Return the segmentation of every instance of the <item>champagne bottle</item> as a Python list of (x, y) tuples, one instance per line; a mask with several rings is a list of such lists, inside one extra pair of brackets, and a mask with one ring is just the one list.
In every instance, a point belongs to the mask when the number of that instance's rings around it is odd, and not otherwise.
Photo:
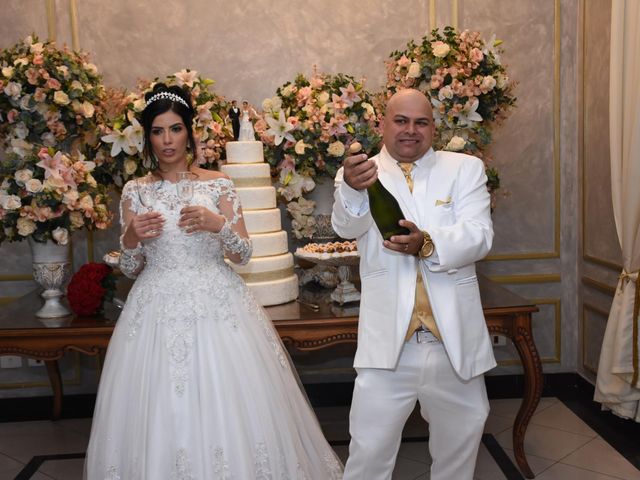
[[(406, 228), (399, 225), (399, 221), (405, 219), (404, 215), (397, 200), (382, 184), (378, 178), (374, 183), (367, 188), (369, 199), (369, 206), (372, 217), (384, 240), (388, 240), (395, 235), (407, 235), (411, 232)], [(361, 150), (361, 146), (358, 142), (354, 142), (349, 149), (350, 153), (354, 154)]]

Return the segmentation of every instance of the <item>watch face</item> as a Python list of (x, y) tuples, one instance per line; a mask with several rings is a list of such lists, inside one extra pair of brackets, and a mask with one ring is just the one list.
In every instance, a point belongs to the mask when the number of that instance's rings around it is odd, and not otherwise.
[(434, 251), (434, 246), (433, 242), (429, 240), (425, 242), (421, 249), (421, 253), (423, 257), (428, 257), (432, 255)]

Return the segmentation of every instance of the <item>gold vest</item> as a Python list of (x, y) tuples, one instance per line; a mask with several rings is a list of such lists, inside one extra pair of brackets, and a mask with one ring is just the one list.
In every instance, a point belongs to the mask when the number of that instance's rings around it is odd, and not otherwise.
[[(420, 270), (418, 268), (415, 296), (415, 302), (408, 330), (406, 336), (406, 340), (408, 340), (421, 326), (431, 331), (432, 334), (441, 340), (441, 336), (434, 319), (430, 303)], [(408, 185), (410, 191), (413, 192), (413, 180), (411, 176), (411, 172), (414, 166), (414, 163), (399, 163)]]

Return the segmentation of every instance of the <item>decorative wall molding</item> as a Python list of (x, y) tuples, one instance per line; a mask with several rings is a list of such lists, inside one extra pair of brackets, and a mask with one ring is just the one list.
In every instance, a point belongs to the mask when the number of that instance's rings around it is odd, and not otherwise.
[(595, 366), (588, 365), (586, 361), (586, 339), (588, 338), (587, 331), (586, 312), (590, 311), (604, 318), (605, 322), (608, 320), (609, 312), (594, 306), (588, 303), (583, 303), (582, 313), (580, 321), (582, 334), (581, 337), (581, 364), (584, 369), (597, 376), (597, 365)]
[[(80, 354), (74, 351), (72, 360), (73, 374), (72, 378), (62, 379), (63, 385), (72, 386), (80, 385), (82, 380), (81, 373)], [(52, 387), (47, 376), (47, 381), (29, 382), (22, 382), (0, 383), (0, 390), (4, 390), (25, 388), (48, 387)], [(14, 370), (21, 371), (21, 369), (16, 369)]]
[(46, 14), (47, 18), (48, 36), (48, 40), (54, 42), (56, 41), (56, 21), (55, 0), (45, 0)]
[(429, 5), (429, 22), (430, 30), (437, 28), (436, 15), (436, 0), (430, 0)]
[(2, 274), (4, 275), (0, 275), (0, 282), (3, 281), (28, 281), (33, 280), (33, 275), (31, 274)]
[(71, 30), (72, 44), (72, 48), (76, 51), (80, 49), (79, 33), (78, 28), (77, 9), (77, 5), (76, 0), (69, 0), (69, 17)]
[(612, 286), (602, 282), (598, 281), (587, 276), (583, 276), (582, 281), (583, 285), (593, 288), (607, 295), (614, 296), (616, 292), (617, 288), (616, 286)]
[(560, 0), (554, 0), (554, 60), (553, 69), (554, 73), (553, 88), (553, 150), (554, 192), (554, 244), (553, 251), (548, 252), (501, 253), (487, 256), (484, 260), (491, 261), (518, 260), (533, 260), (555, 258), (560, 258), (560, 216), (561, 194), (560, 159), (560, 136), (561, 116), (560, 93), (561, 87), (560, 83), (561, 65), (561, 9)]
[(585, 107), (586, 77), (587, 47), (587, 4), (583, 1), (581, 5), (581, 21), (582, 33), (580, 67), (581, 82), (579, 82), (579, 86), (580, 90), (579, 94), (583, 101), (579, 102), (579, 107), (578, 122), (579, 140), (578, 144), (581, 175), (581, 223), (580, 227), (582, 256), (583, 260), (595, 264), (620, 272), (622, 271), (623, 267), (622, 265), (587, 253), (587, 234), (586, 230), (587, 220), (587, 208), (586, 201), (587, 181), (586, 158), (585, 154), (586, 148), (586, 140), (585, 129), (587, 125), (587, 110)]
[(521, 275), (487, 275), (487, 278), (499, 284), (524, 284), (547, 283), (556, 283), (561, 282), (561, 274), (523, 274)]
[[(541, 362), (544, 364), (560, 364), (562, 356), (562, 346), (561, 342), (562, 338), (561, 325), (561, 298), (536, 298), (531, 301), (537, 305), (554, 305), (554, 355), (551, 357), (541, 357)], [(498, 362), (498, 366), (504, 366), (521, 365), (521, 360), (515, 358), (508, 360), (502, 360)], [(534, 325), (535, 323), (535, 312), (534, 315)]]

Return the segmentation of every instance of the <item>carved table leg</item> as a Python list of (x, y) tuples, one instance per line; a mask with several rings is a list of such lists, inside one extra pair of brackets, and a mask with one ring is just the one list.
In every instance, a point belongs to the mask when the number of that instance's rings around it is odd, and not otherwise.
[(534, 475), (527, 461), (524, 450), (524, 439), (527, 427), (533, 414), (537, 408), (542, 392), (543, 384), (542, 365), (533, 339), (531, 327), (531, 315), (518, 316), (516, 324), (514, 343), (518, 351), (524, 370), (525, 383), (523, 400), (515, 420), (513, 430), (513, 444), (515, 457), (519, 467), (526, 478), (534, 478)]
[(61, 414), (63, 391), (62, 381), (58, 364), (56, 360), (45, 361), (50, 382), (53, 390), (54, 400), (53, 406), (52, 419), (57, 420), (61, 418)]

